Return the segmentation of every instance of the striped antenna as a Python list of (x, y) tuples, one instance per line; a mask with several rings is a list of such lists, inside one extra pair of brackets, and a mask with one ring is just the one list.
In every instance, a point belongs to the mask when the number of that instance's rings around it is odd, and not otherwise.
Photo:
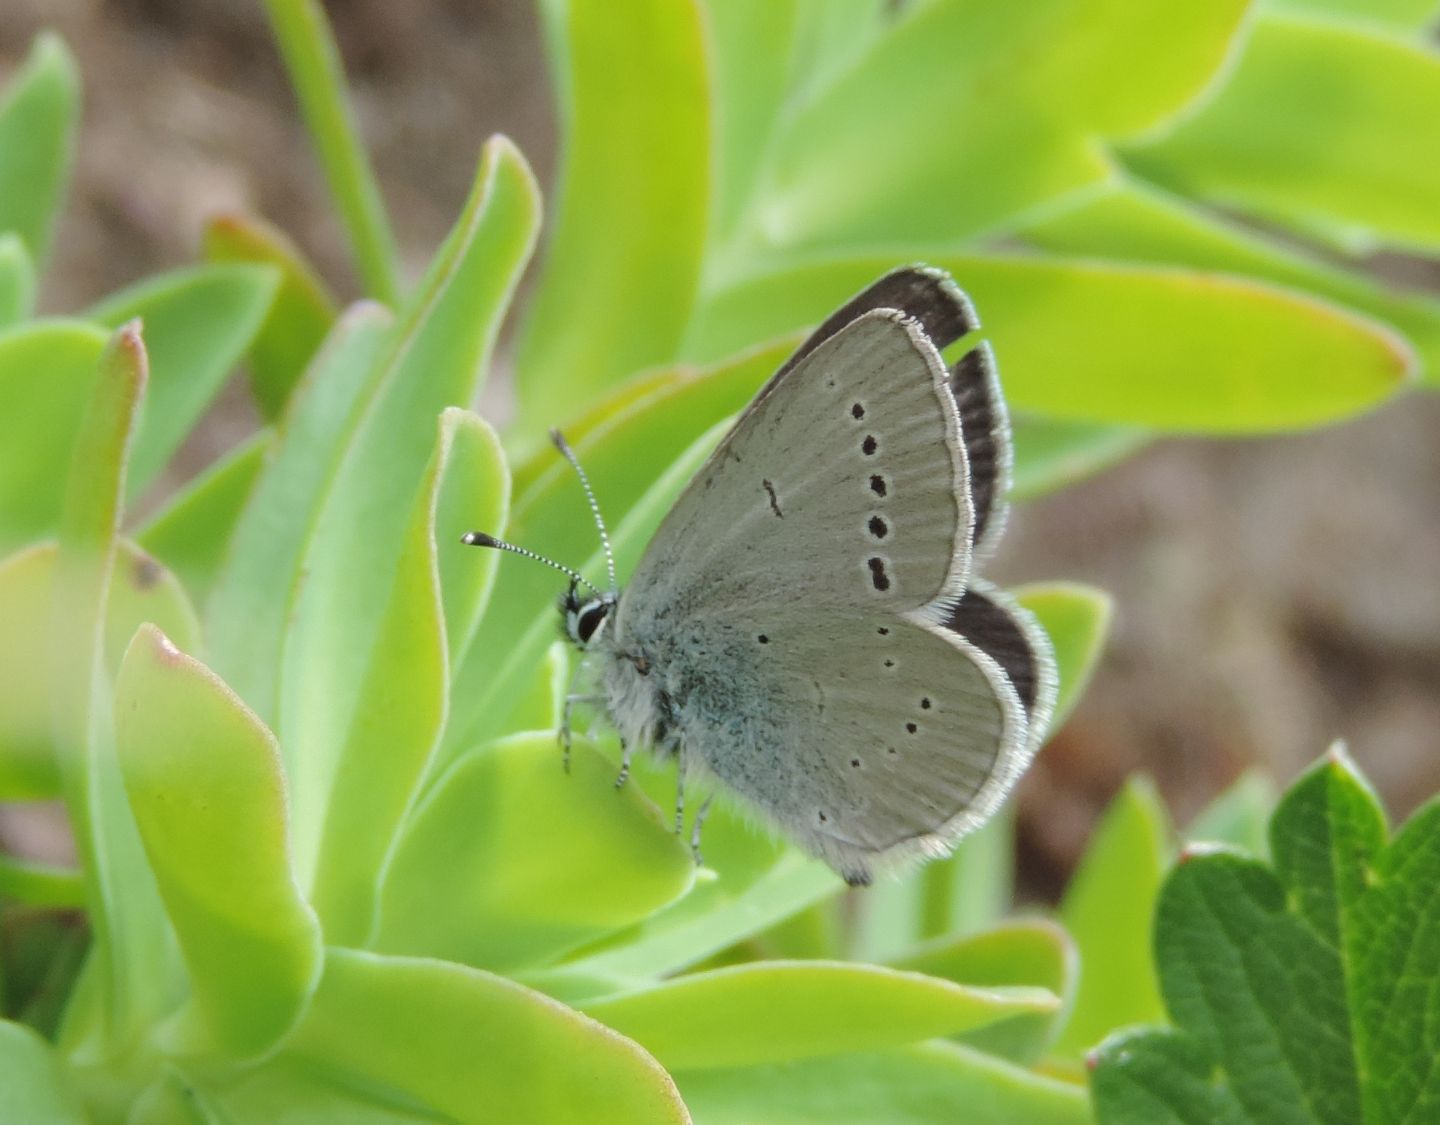
[(462, 536), (460, 541), (466, 545), (485, 547), (510, 552), (543, 563), (569, 576), (574, 583), (586, 586), (598, 596), (603, 598), (604, 594), (575, 570), (538, 553), (496, 538), (485, 533), (477, 531), (471, 531)]
[(605, 555), (612, 595), (618, 593), (615, 562), (606, 526), (589, 480), (576, 455), (558, 429), (551, 429), (550, 437), (555, 446), (575, 470), (581, 482), (596, 524)]

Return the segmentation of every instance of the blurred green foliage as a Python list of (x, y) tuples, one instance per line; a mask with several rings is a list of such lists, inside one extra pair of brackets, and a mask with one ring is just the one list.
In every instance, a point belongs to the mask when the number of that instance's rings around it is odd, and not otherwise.
[[(1332, 761), (1288, 796), (1270, 830), (1277, 871), (1225, 854), (1169, 869), (1171, 829), (1143, 782), (1119, 795), (1055, 921), (1009, 919), (1012, 856), (1004, 815), (922, 871), (847, 897), (833, 874), (721, 806), (707, 825), (705, 870), (668, 829), (669, 778), (644, 771), (617, 797), (610, 737), (582, 738), (567, 777), (554, 744), (569, 655), (554, 642), (552, 574), (457, 549), (457, 533), (476, 525), (562, 559), (600, 563), (579, 491), (537, 436), (563, 423), (611, 517), (622, 574), (738, 409), (831, 306), (895, 263), (923, 258), (949, 268), (984, 312), (1016, 413), (1017, 496), (1039, 496), (1124, 457), (1155, 435), (1261, 433), (1346, 419), (1440, 373), (1440, 303), (1369, 273), (1371, 250), (1435, 253), (1440, 63), (1423, 35), (1436, 6), (1427, 0), (1273, 0), (1144, 5), (1118, 0), (625, 0), (539, 0), (562, 131), (562, 164), (531, 301), (510, 307), (541, 230), (540, 195), (522, 155), (500, 137), (482, 151), (471, 194), (423, 277), (409, 285), (350, 110), (338, 54), (316, 0), (265, 3), (368, 298), (344, 309), (287, 237), (253, 215), (219, 216), (205, 234), (205, 264), (142, 281), (76, 315), (35, 317), (35, 299), (76, 148), (80, 82), (64, 44), (45, 36), (0, 96), (0, 775), (0, 801), (65, 800), (82, 862), (76, 871), (0, 858), (0, 1120), (165, 1122), (328, 1121), (1085, 1122), (1092, 1114), (1081, 1058), (1120, 1025), (1172, 1016), (1181, 1029), (1109, 1040), (1098, 1056), (1096, 1108), (1103, 1120), (1251, 1120), (1264, 1098), (1335, 1097), (1379, 1123), (1434, 1105), (1433, 1079), (1406, 1085), (1434, 1014), (1385, 960), (1407, 942), (1434, 941), (1434, 918), (1400, 909), (1435, 866), (1428, 814), (1388, 846), (1348, 766)], [(1353, 1044), (1364, 1069), (1293, 1067), (1277, 1090), (1231, 1029), (1266, 1027), (1274, 1051), (1294, 1053), (1315, 1030), (1273, 1015), (1285, 998), (1233, 973), (1264, 949), (1215, 932), (1213, 954), (1195, 955), (1195, 899), (1216, 881), (1244, 888), (1226, 908), (1291, 937), (1327, 1030)], [(265, 428), (137, 522), (129, 514), (242, 360)], [(1018, 592), (1054, 637), (1068, 707), (1103, 646), (1110, 601), (1100, 592), (1061, 582)], [(505, 317), (519, 317), (518, 416), (502, 434), (471, 412)], [(1197, 830), (1259, 852), (1270, 796), (1250, 778), (1207, 811)], [(1321, 888), (1312, 852), (1329, 845), (1346, 885)], [(1371, 989), (1396, 996), (1393, 1035), (1366, 1005)], [(1362, 851), (1391, 882), (1367, 891), (1352, 878)], [(63, 919), (77, 907), (88, 916), (89, 945)]]

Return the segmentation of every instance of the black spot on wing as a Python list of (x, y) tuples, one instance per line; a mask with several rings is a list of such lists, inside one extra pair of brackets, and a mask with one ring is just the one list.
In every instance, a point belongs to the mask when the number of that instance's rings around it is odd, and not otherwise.
[(998, 662), (1016, 689), (1028, 717), (1033, 711), (1038, 689), (1036, 659), (1025, 634), (1006, 609), (973, 589), (967, 590), (942, 626), (959, 634)]

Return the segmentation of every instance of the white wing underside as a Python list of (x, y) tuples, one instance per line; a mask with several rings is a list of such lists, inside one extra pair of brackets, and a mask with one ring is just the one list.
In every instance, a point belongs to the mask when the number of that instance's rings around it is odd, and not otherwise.
[[(712, 773), (800, 843), (855, 881), (865, 881), (873, 864), (941, 851), (991, 813), (1035, 749), (1031, 729), (1041, 729), (1055, 691), (1047, 641), (1027, 615), (987, 588), (966, 598), (1039, 652), (1027, 700), (1012, 681), (1015, 660), (996, 659), (953, 630), (955, 609), (968, 588), (975, 515), (960, 418), (939, 354), (918, 324), (892, 309), (875, 309), (833, 332), (764, 390), (687, 489), (658, 531), (618, 607), (603, 646), (612, 715), (627, 738), (665, 737), (678, 746), (687, 766)], [(641, 655), (647, 672), (637, 677), (634, 656)]]

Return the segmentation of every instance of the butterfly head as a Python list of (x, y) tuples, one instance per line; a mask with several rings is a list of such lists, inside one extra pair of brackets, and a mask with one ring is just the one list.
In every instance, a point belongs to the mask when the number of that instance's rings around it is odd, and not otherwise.
[(566, 635), (580, 649), (585, 649), (603, 627), (616, 603), (616, 596), (611, 593), (594, 594), (590, 593), (582, 594), (577, 583), (572, 582), (561, 602), (561, 609)]

